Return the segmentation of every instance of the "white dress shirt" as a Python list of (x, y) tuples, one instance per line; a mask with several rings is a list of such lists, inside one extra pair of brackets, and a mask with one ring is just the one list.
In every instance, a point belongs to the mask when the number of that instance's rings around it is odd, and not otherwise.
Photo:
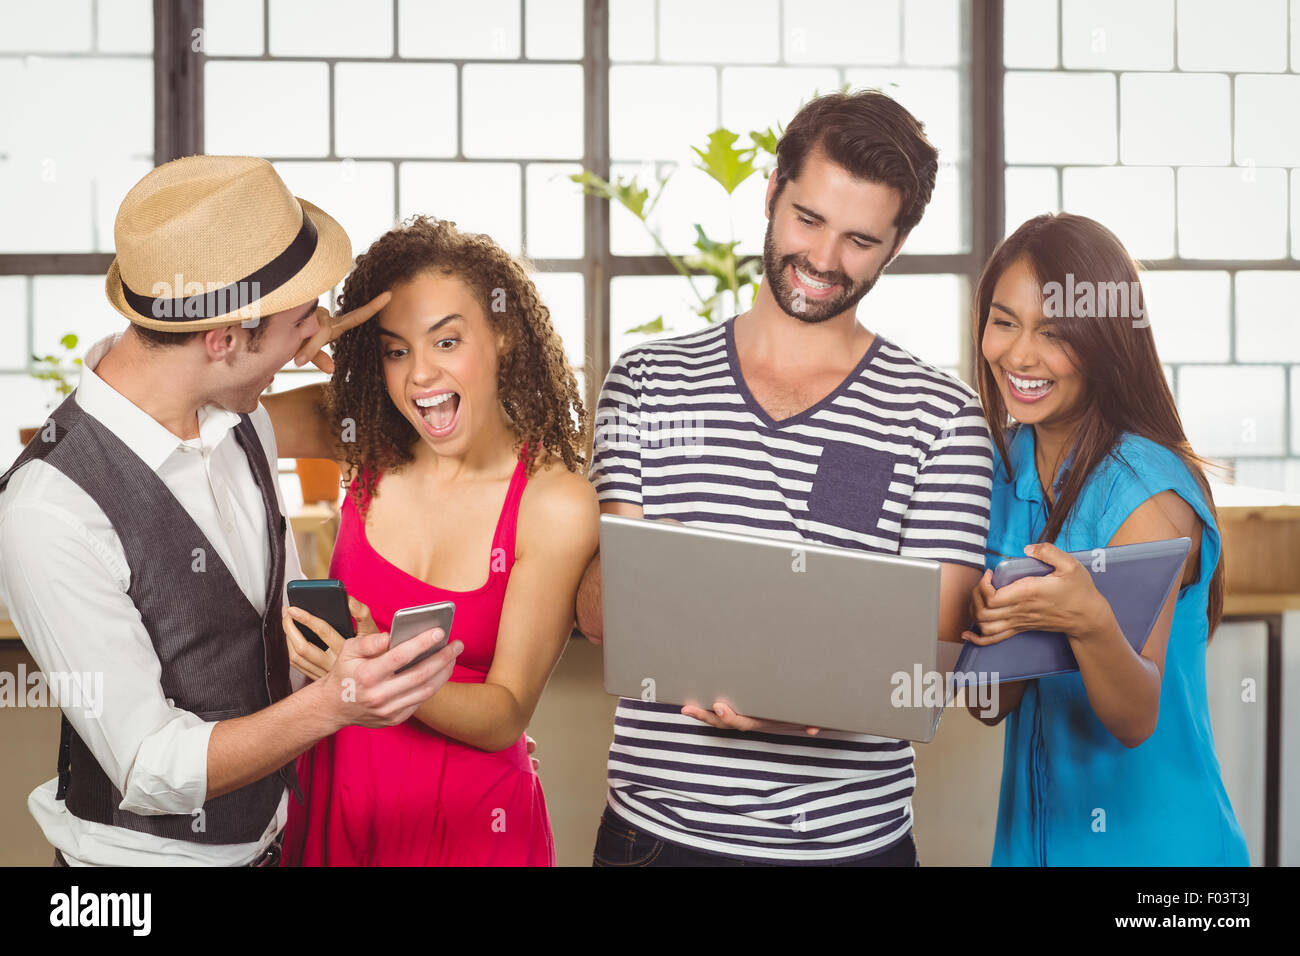
[[(23, 641), (43, 673), (102, 674), (102, 698), (95, 707), (65, 707), (67, 718), (122, 795), (121, 809), (141, 814), (190, 814), (206, 801), (208, 741), (215, 725), (173, 705), (159, 686), (161, 669), (151, 639), (129, 594), (130, 572), (121, 543), (104, 511), (69, 478), (44, 461), (32, 461), (15, 474), (0, 499), (0, 594)], [(97, 376), (94, 369), (120, 336), (114, 335), (97, 343), (86, 356), (75, 399), (80, 407), (128, 445), (159, 477), (199, 527), (260, 616), (265, 610), (270, 555), (263, 502), (246, 457), (233, 432), (240, 416), (210, 403), (198, 411), (199, 437), (183, 441)], [(200, 844), (82, 820), (56, 799), (57, 776), (32, 792), (27, 805), (48, 840), (73, 865), (244, 865), (258, 857), (286, 823), (288, 792), (284, 789), (276, 815), (258, 842), (229, 845)], [(251, 416), (274, 476), (278, 454), (269, 415), (261, 405)], [(285, 582), (303, 577), (291, 532), (285, 530)]]

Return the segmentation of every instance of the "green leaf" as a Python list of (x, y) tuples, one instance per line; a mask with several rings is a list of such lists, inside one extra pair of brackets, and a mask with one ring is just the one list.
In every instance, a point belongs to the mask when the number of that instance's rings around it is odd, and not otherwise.
[(78, 337), (72, 333), (67, 333), (60, 340), (61, 345), (66, 349), (71, 350), (77, 347), (78, 341)]
[(739, 135), (721, 127), (710, 134), (707, 150), (691, 147), (701, 161), (696, 166), (722, 185), (728, 194), (733, 193), (736, 188), (756, 171), (753, 161), (755, 152), (752, 148), (738, 149), (735, 145)]
[(778, 135), (770, 126), (765, 130), (761, 131), (751, 131), (749, 135), (754, 145), (755, 149), (769, 154), (775, 156), (779, 139)]
[(693, 245), (700, 251), (699, 255), (686, 257), (685, 261), (690, 268), (703, 271), (717, 279), (729, 288), (735, 273), (735, 248), (739, 245), (739, 241), (723, 243), (709, 239), (699, 224), (694, 225), (698, 237)]
[(580, 173), (570, 175), (570, 179), (582, 185), (585, 193), (598, 196), (605, 199), (619, 202), (640, 219), (646, 218), (644, 208), (649, 195), (648, 190), (638, 186), (635, 178), (617, 177), (614, 183), (609, 183), (590, 171), (585, 170)]
[(662, 315), (649, 322), (628, 329), (625, 334), (659, 334), (665, 331)]

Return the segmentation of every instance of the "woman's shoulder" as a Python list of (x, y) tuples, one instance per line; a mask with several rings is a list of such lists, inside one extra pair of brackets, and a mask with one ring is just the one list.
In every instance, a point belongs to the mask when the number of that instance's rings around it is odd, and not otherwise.
[(1147, 437), (1131, 432), (1124, 432), (1095, 471), (1100, 484), (1112, 492), (1131, 486), (1140, 488), (1157, 487), (1163, 489), (1195, 486), (1195, 481), (1186, 463), (1175, 451)]
[(1095, 507), (1107, 516), (1128, 515), (1145, 502), (1165, 492), (1172, 492), (1185, 501), (1201, 521), (1212, 521), (1204, 494), (1187, 463), (1173, 450), (1149, 438), (1125, 431), (1090, 479)]
[(559, 458), (546, 456), (539, 458), (534, 473), (530, 475), (520, 500), (519, 518), (521, 531), (528, 527), (544, 534), (552, 534), (561, 528), (579, 536), (598, 528), (599, 508), (595, 489), (581, 473), (569, 470)]

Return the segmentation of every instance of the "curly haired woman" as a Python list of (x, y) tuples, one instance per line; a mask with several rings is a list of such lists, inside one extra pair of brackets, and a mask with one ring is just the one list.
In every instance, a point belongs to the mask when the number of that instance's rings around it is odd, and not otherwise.
[[(554, 845), (542, 790), (527, 752), (524, 731), (571, 630), (578, 582), (598, 543), (598, 510), (594, 493), (582, 474), (587, 418), (558, 336), (523, 267), (486, 236), (459, 232), (452, 223), (417, 217), (375, 241), (343, 284), (342, 313), (325, 336), (336, 335), (331, 383), (287, 392), (266, 402), (284, 455), (338, 459), (349, 484), (330, 573), (346, 585), (361, 627), (387, 630), (397, 609), (447, 600), (456, 604), (452, 637), (464, 645), (450, 681), (403, 725), (386, 728), (346, 727), (299, 758), (306, 806), (291, 805), (284, 850), (286, 863), (310, 865), (555, 865)], [(332, 649), (320, 651), (287, 619), (291, 662), (312, 680), (328, 671), (342, 639), (328, 624), (295, 611), (293, 619), (314, 629)]]

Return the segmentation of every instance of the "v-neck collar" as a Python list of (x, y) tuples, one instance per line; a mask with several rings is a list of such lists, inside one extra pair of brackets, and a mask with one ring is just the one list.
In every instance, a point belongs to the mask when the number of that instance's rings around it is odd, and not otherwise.
[[(1015, 495), (1022, 500), (1032, 502), (1042, 502), (1046, 501), (1035, 460), (1036, 434), (1032, 425), (1018, 424), (1008, 448), (1008, 455), (1015, 473)], [(1058, 469), (1054, 483), (1054, 501), (1059, 495), (1059, 491), (1073, 462), (1074, 452), (1072, 447)]]
[(778, 420), (772, 418), (762, 407), (753, 396), (742, 373), (735, 342), (734, 331), (735, 315), (725, 323), (725, 339), (728, 364), (734, 382), (746, 406), (766, 427), (780, 429), (803, 422), (819, 411), (833, 403), (866, 368), (872, 361), (885, 340), (877, 333), (864, 355), (854, 368), (831, 392), (808, 408), (792, 416)]

